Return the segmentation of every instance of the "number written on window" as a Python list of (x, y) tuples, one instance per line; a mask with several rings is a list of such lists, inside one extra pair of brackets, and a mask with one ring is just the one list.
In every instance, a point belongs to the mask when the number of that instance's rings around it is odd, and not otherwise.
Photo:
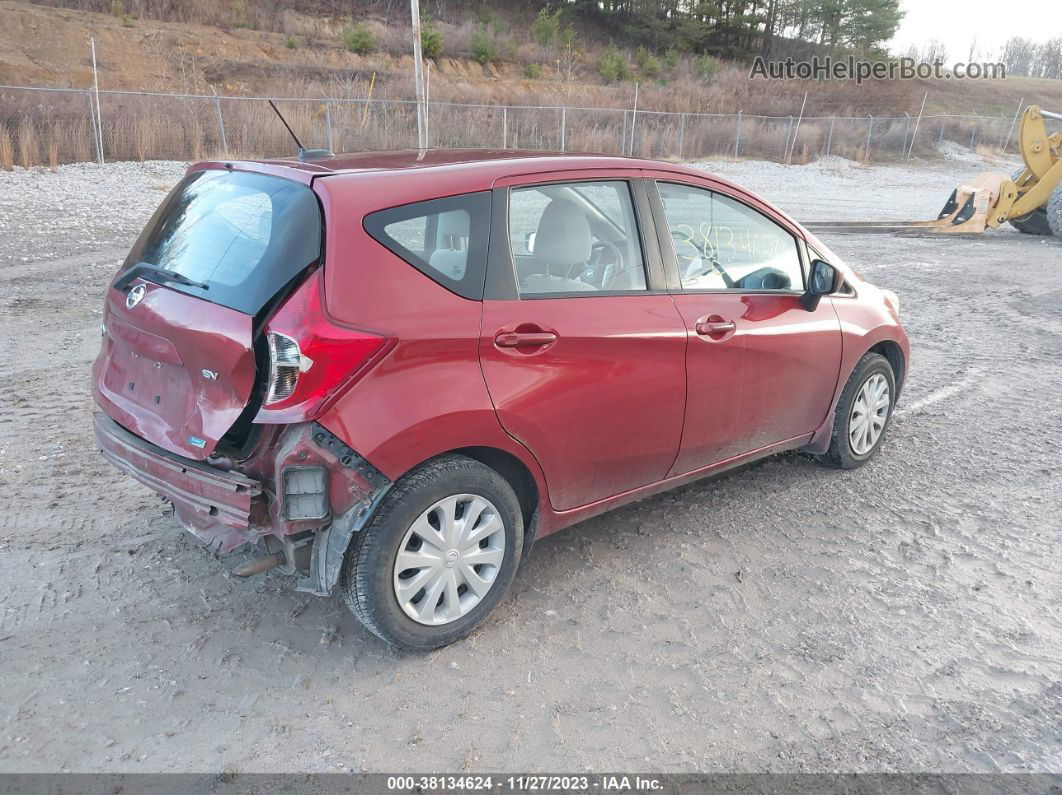
[(676, 184), (660, 183), (659, 188), (665, 215), (678, 263), (682, 287), (689, 290), (712, 289), (802, 291), (804, 286), (803, 274), (796, 239), (781, 227), (757, 211), (737, 201), (711, 191)]

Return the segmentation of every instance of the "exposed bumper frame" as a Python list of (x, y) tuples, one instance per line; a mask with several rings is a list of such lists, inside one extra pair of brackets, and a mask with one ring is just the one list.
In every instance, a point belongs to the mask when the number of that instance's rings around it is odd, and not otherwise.
[(225, 471), (168, 452), (130, 433), (103, 413), (95, 413), (94, 429), (97, 442), (105, 459), (121, 471), (172, 502), (175, 515), (184, 527), (216, 552), (227, 552), (243, 543), (257, 539), (260, 534), (251, 527), (267, 517), (261, 482), (231, 470)]

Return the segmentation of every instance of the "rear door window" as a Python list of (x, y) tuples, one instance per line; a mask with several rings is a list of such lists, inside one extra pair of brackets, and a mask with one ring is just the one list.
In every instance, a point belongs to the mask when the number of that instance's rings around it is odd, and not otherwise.
[(160, 279), (145, 270), (143, 279), (158, 279), (170, 287), (252, 315), (258, 313), (287, 283), (321, 256), (322, 228), (319, 205), (313, 192), (305, 185), (278, 177), (219, 169), (194, 172), (185, 177), (168, 196), (140, 236), (125, 262), (125, 268), (143, 263), (178, 274), (197, 285), (187, 285)]
[(637, 292), (647, 290), (645, 264), (628, 181), (616, 181), (555, 183), (511, 189), (509, 204), (509, 235), (520, 295), (524, 297), (564, 294)]
[(482, 300), (490, 219), (491, 193), (487, 191), (399, 206), (367, 215), (364, 221), (365, 230), (379, 243), (436, 282), (462, 297), (477, 300)]

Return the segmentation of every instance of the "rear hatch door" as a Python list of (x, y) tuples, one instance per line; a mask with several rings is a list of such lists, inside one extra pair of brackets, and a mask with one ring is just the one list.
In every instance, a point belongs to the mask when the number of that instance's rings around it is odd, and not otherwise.
[(171, 192), (142, 233), (108, 291), (104, 317), (104, 339), (93, 373), (94, 395), (105, 412), (127, 429), (167, 450), (196, 459), (205, 459), (244, 413), (256, 409), (260, 367), (255, 355), (256, 339), (263, 321), (320, 257), (322, 224), (318, 202), (308, 185), (274, 176), (220, 169), (190, 172)]

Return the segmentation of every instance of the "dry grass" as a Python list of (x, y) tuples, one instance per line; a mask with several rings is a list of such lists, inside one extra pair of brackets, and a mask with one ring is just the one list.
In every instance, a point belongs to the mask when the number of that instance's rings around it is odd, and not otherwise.
[[(755, 158), (806, 163), (829, 153), (865, 163), (903, 157), (909, 147), (914, 123), (901, 119), (874, 119), (869, 154), (866, 146), (869, 121), (861, 118), (805, 118), (798, 129), (788, 117), (741, 116), (719, 115), (673, 114), (605, 108), (591, 109), (569, 108), (564, 113), (563, 142), (559, 108), (482, 106), (475, 107), (434, 104), (429, 109), (429, 141), (433, 147), (498, 147), (619, 153), (665, 159)], [(199, 159), (216, 156), (269, 157), (293, 155), (295, 146), (266, 103), (256, 100), (224, 99), (221, 103), (225, 132), (223, 140), (213, 99), (165, 99), (104, 95), (102, 105), (104, 155), (108, 160)], [(411, 103), (336, 99), (325, 101), (279, 101), (279, 108), (307, 147), (327, 147), (330, 133), (335, 151), (363, 151), (405, 148), (415, 146), (415, 108)], [(56, 98), (48, 109), (27, 108), (6, 126), (0, 118), (0, 159), (28, 167), (40, 164), (43, 145), (49, 164), (95, 159), (92, 121), (80, 94), (65, 106)], [(998, 120), (986, 119), (979, 122), (952, 122), (946, 139), (968, 146), (969, 140), (996, 141)], [(940, 133), (929, 120), (914, 142), (915, 155), (934, 156)], [(977, 152), (999, 154), (996, 144), (980, 143)]]
[[(906, 156), (915, 119), (887, 119), (840, 108), (834, 118), (816, 107), (798, 126), (788, 115), (742, 115), (740, 123), (732, 111), (746, 102), (781, 103), (783, 95), (771, 83), (733, 80), (733, 70), (724, 70), (714, 92), (681, 76), (668, 86), (649, 85), (641, 89), (636, 122), (629, 108), (633, 100), (631, 86), (609, 87), (570, 83), (559, 80), (523, 81), (515, 90), (502, 82), (447, 81), (440, 71), (433, 71), (428, 140), (435, 147), (501, 147), (556, 150), (562, 148), (560, 105), (566, 107), (563, 146), (567, 151), (592, 151), (689, 160), (728, 157), (756, 158), (808, 162), (828, 153), (859, 161), (878, 161)], [(198, 159), (215, 156), (263, 157), (293, 155), (295, 146), (264, 101), (228, 97), (220, 101), (226, 135), (223, 141), (214, 98), (181, 98), (106, 94), (101, 95), (104, 156), (107, 160)], [(371, 72), (328, 81), (291, 79), (276, 89), (280, 95), (323, 98), (310, 101), (280, 101), (280, 108), (307, 147), (325, 147), (331, 139), (335, 151), (396, 149), (415, 146), (415, 110), (402, 84), (383, 78), (376, 81), (369, 104)], [(96, 158), (90, 105), (83, 93), (37, 93), (0, 90), (0, 129), (7, 135), (14, 162), (40, 164), (42, 152), (60, 162), (84, 161)], [(940, 141), (994, 148), (1002, 144), (1010, 120), (984, 116), (977, 118), (925, 118), (914, 142), (914, 155), (933, 157)], [(689, 103), (698, 112), (666, 113), (643, 109), (667, 105), (682, 111)], [(498, 103), (508, 100), (525, 104), (504, 112)], [(446, 105), (454, 101), (474, 102), (481, 107)], [(698, 91), (705, 92), (698, 104), (689, 101)], [(815, 100), (826, 104), (830, 89)]]
[(221, 3), (214, 0), (123, 0), (117, 4), (112, 0), (35, 0), (38, 4), (64, 8), (93, 11), (114, 16), (119, 6), (127, 19), (134, 23), (138, 17), (172, 22), (210, 25), (226, 29), (249, 27), (264, 30), (282, 30), (286, 14), (277, 4), (255, 0), (227, 0)]
[(0, 128), (0, 167), (5, 171), (12, 171), (14, 166), (14, 151), (10, 134), (8, 133), (6, 129)]
[[(631, 108), (635, 81), (639, 80), (639, 107), (670, 112), (737, 113), (783, 116), (798, 113), (806, 90), (808, 117), (917, 115), (923, 91), (929, 91), (929, 113), (946, 107), (957, 112), (986, 111), (985, 132), (1002, 116), (1011, 119), (1018, 94), (1051, 108), (1062, 95), (1062, 81), (874, 81), (858, 86), (852, 81), (818, 82), (751, 80), (747, 66), (729, 63), (708, 81), (699, 76), (694, 57), (681, 56), (651, 79), (639, 72), (631, 52), (632, 81), (606, 85), (596, 67), (607, 38), (591, 25), (578, 26), (580, 56), (570, 70), (556, 47), (541, 47), (529, 33), (537, 4), (492, 8), (478, 0), (434, 0), (421, 6), (445, 39), (443, 55), (432, 68), (431, 94), (433, 102)], [(377, 74), (375, 97), (408, 100), (413, 94), (409, 45), (408, 5), (382, 0), (355, 3), (259, 0), (158, 0), (122, 0), (124, 11), (137, 17), (134, 30), (119, 25), (111, 11), (111, 0), (46, 0), (43, 4), (103, 12), (101, 20), (80, 13), (59, 15), (107, 30), (107, 54), (124, 47), (139, 55), (127, 63), (141, 65), (147, 46), (164, 73), (155, 87), (146, 85), (144, 72), (113, 59), (107, 86), (209, 93), (210, 83), (249, 94), (363, 99), (372, 75)], [(352, 14), (374, 34), (377, 51), (363, 57), (343, 51), (340, 33)], [(188, 52), (208, 52), (220, 32), (188, 24), (192, 22), (226, 29), (242, 42), (255, 44), (254, 52), (189, 57)], [(469, 58), (473, 37), (484, 31), (496, 46), (498, 61), (482, 65)], [(689, 152), (725, 152), (721, 122), (717, 131), (691, 137)], [(185, 152), (216, 137), (209, 114), (199, 113), (198, 127), (185, 136)], [(595, 127), (585, 133), (586, 144), (616, 149), (623, 142), (622, 128), (614, 136)], [(647, 151), (678, 152), (678, 135), (662, 132), (646, 138)], [(140, 157), (136, 140), (144, 135), (133, 130), (128, 139), (107, 142), (105, 148)], [(381, 121), (374, 140), (405, 139), (404, 132)], [(519, 140), (552, 139), (545, 114), (537, 134), (521, 133)], [(856, 150), (858, 135), (842, 131), (840, 150)], [(454, 132), (435, 127), (443, 138), (468, 138), (460, 123)], [(158, 134), (158, 147), (183, 136), (166, 129)], [(773, 130), (752, 149), (775, 150)], [(169, 119), (179, 115), (160, 102), (153, 116)], [(284, 46), (288, 35), (297, 35), (304, 44), (295, 51)], [(0, 107), (0, 124), (7, 123), (14, 140), (16, 128)], [(524, 66), (534, 63), (538, 77), (529, 78)], [(962, 142), (959, 131), (947, 130), (946, 138)], [(802, 157), (803, 132), (793, 158)], [(116, 101), (106, 96), (104, 114)], [(808, 143), (810, 157), (819, 144)]]
[(140, 162), (143, 163), (145, 159), (150, 159), (153, 153), (157, 148), (157, 135), (160, 126), (158, 120), (147, 118), (142, 118), (137, 120), (136, 125), (136, 143), (137, 155)]
[(56, 142), (61, 152), (69, 153), (65, 156), (60, 155), (62, 161), (82, 162), (94, 159), (95, 155), (94, 140), (91, 121), (86, 118), (70, 122), (62, 127), (57, 126)]
[(25, 118), (18, 125), (18, 148), (20, 165), (25, 168), (29, 168), (37, 164), (39, 149), (35, 125), (31, 119)]
[(202, 160), (204, 156), (203, 141), (204, 134), (202, 126), (198, 118), (192, 117), (189, 121), (188, 133), (190, 144), (190, 160), (195, 161)]
[[(573, 15), (580, 55), (570, 72), (556, 46), (540, 47), (531, 34), (531, 24), (540, 4), (491, 4), (478, 0), (432, 0), (421, 4), (423, 12), (444, 38), (443, 55), (433, 70), (432, 97), (436, 101), (630, 108), (636, 79), (640, 81), (640, 106), (662, 111), (796, 115), (807, 90), (807, 115), (901, 116), (906, 112), (916, 116), (924, 92), (929, 91), (928, 112), (979, 113), (1012, 119), (1018, 98), (1054, 109), (1062, 108), (1062, 81), (1009, 78), (1005, 81), (941, 80), (920, 81), (779, 81), (749, 78), (749, 66), (729, 63), (708, 81), (699, 76), (695, 58), (686, 54), (672, 61), (655, 52), (663, 67), (653, 78), (639, 71), (633, 52), (624, 53), (633, 68), (631, 81), (606, 86), (596, 66), (610, 36), (623, 41), (622, 31), (608, 32)], [(35, 8), (33, 24), (52, 16), (68, 48), (74, 38), (80, 48), (85, 28), (98, 28), (105, 33), (104, 57), (108, 59), (107, 88), (153, 88), (209, 93), (208, 84), (229, 85), (229, 90), (252, 94), (299, 96), (334, 96), (333, 85), (354, 80), (364, 84), (373, 72), (379, 73), (378, 97), (409, 100), (412, 96), (408, 4), (391, 0), (367, 0), (355, 3), (313, 0), (99, 0), (38, 0), (39, 4), (79, 9), (71, 13), (45, 15)], [(375, 35), (376, 51), (357, 57), (344, 50), (340, 33), (351, 20), (365, 25)], [(493, 44), (497, 61), (482, 66), (470, 58), (473, 37), (484, 33)], [(221, 54), (213, 51), (218, 39), (229, 37), (254, 47)], [(143, 67), (145, 58), (161, 67), (157, 83), (151, 85)], [(136, 19), (133, 28), (123, 27), (116, 18), (115, 6)], [(57, 74), (58, 55), (44, 52), (39, 59)], [(284, 46), (289, 35), (297, 35), (304, 44), (294, 51)], [(536, 64), (540, 77), (528, 79), (526, 65)], [(130, 57), (124, 61), (116, 51), (128, 49)]]
[(988, 160), (996, 160), (1000, 159), (1003, 153), (998, 146), (986, 144), (980, 144), (975, 147), (975, 153)]

